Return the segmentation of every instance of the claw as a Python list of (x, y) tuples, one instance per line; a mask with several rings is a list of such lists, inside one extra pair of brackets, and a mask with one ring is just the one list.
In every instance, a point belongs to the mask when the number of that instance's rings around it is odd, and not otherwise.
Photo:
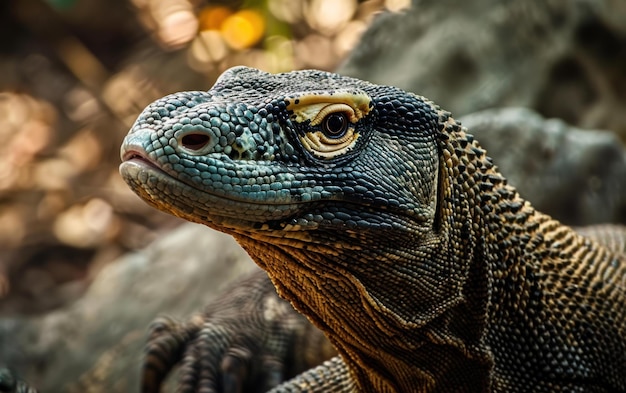
[(181, 358), (185, 345), (189, 341), (189, 337), (194, 333), (194, 327), (186, 328), (176, 321), (165, 317), (161, 317), (153, 322), (150, 327), (150, 331), (148, 341), (145, 348), (145, 358), (142, 370), (141, 391), (144, 393), (159, 393), (162, 382), (174, 366)]
[(273, 388), (285, 381), (285, 371), (284, 364), (279, 358), (272, 356), (265, 356), (262, 360), (262, 364), (261, 366), (267, 375), (263, 385), (263, 391), (268, 391)]
[(223, 329), (210, 323), (207, 323), (195, 333), (195, 337), (190, 341), (185, 349), (183, 359), (181, 363), (179, 388), (177, 393), (198, 392), (214, 393), (219, 391), (218, 380), (212, 365), (219, 364), (219, 350), (216, 354), (212, 349), (223, 347), (225, 346), (224, 333)]
[(250, 374), (250, 365), (253, 354), (251, 350), (239, 347), (231, 347), (226, 353), (221, 363), (220, 368), (222, 372), (222, 380), (224, 393), (240, 393), (244, 391), (243, 381), (247, 380), (247, 379)]

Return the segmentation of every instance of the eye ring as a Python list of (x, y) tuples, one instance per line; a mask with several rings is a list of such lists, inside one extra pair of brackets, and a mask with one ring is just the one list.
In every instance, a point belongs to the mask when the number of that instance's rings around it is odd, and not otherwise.
[(349, 123), (347, 115), (343, 112), (334, 112), (329, 114), (324, 117), (321, 124), (323, 133), (327, 137), (331, 139), (337, 139), (341, 138), (346, 135), (348, 129)]

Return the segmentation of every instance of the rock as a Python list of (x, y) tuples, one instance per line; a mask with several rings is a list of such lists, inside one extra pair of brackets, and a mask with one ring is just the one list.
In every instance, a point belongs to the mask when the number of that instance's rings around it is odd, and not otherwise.
[(139, 384), (139, 367), (147, 326), (157, 316), (162, 314), (182, 318), (202, 309), (227, 283), (256, 267), (231, 237), (199, 225), (188, 224), (159, 239), (143, 251), (130, 254), (105, 267), (100, 273), (82, 298), (72, 305), (39, 317), (7, 319), (0, 320), (0, 362), (20, 372), (20, 376), (42, 392), (66, 391), (71, 392), (122, 392), (137, 391)]
[(586, 225), (610, 222), (626, 223), (626, 151), (614, 133), (605, 131), (585, 130), (570, 126), (558, 119), (547, 120), (532, 110), (520, 108), (508, 108), (482, 111), (462, 117), (461, 121), (480, 142), (512, 185), (539, 210), (550, 214), (568, 225)]

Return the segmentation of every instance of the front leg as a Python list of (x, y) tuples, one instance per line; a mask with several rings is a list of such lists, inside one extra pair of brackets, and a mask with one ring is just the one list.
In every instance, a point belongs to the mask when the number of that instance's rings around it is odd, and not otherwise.
[(181, 323), (165, 318), (158, 319), (152, 326), (146, 349), (142, 380), (142, 392), (147, 393), (158, 393), (166, 376), (175, 365), (179, 368), (177, 389), (178, 393), (211, 392), (264, 392), (335, 355), (335, 351), (323, 334), (298, 313), (286, 302), (278, 297), (274, 288), (264, 272), (258, 271), (248, 277), (233, 284), (201, 314), (191, 317), (188, 322)]

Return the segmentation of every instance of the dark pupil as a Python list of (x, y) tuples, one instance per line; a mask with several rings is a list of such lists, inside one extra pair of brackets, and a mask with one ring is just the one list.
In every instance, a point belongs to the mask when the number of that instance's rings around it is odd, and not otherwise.
[(336, 138), (343, 136), (347, 128), (347, 119), (343, 113), (333, 113), (326, 117), (324, 121), (324, 130), (327, 136)]

